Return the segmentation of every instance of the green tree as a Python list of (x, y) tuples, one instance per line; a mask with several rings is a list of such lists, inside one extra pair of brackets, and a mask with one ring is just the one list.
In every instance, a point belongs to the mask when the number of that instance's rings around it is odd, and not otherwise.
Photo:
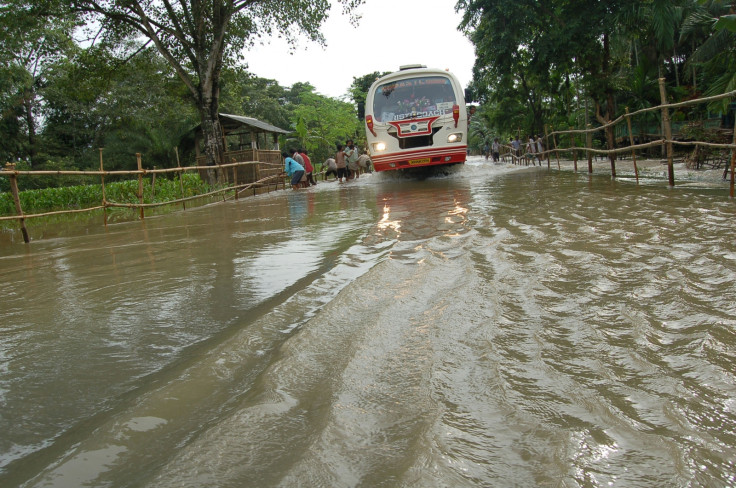
[[(733, 12), (735, 7), (724, 1), (701, 1), (697, 8), (691, 11), (683, 23), (682, 38), (687, 39), (698, 45), (687, 61), (686, 68), (690, 70), (703, 88), (706, 95), (715, 95), (736, 89), (736, 16)], [(711, 108), (727, 111), (728, 99), (714, 104)], [(700, 76), (695, 76), (696, 72), (700, 72)]]
[[(628, 58), (615, 48), (617, 40), (626, 35), (625, 27), (614, 21), (619, 15), (637, 2), (633, 0), (612, 0), (604, 2), (591, 2), (583, 0), (459, 0), (456, 8), (463, 13), (462, 27), (476, 47), (477, 58), (474, 70), (474, 85), (480, 94), (496, 100), (509, 96), (525, 103), (534, 122), (528, 128), (532, 132), (541, 132), (545, 101), (558, 97), (561, 80), (576, 79), (594, 101), (596, 118), (602, 125), (615, 118), (616, 107), (615, 96), (621, 84), (621, 66), (628, 66)], [(614, 146), (613, 130), (609, 129), (606, 134), (609, 149)]]
[[(205, 141), (205, 151), (209, 165), (222, 162), (224, 149), (222, 130), (218, 118), (222, 71), (226, 63), (242, 61), (245, 47), (253, 46), (258, 38), (278, 33), (293, 44), (300, 33), (313, 41), (325, 42), (319, 30), (330, 9), (329, 0), (212, 0), (208, 2), (190, 0), (151, 2), (139, 0), (70, 0), (74, 11), (89, 15), (107, 29), (108, 34), (130, 33), (149, 39), (174, 69), (187, 88), (199, 113)], [(364, 0), (339, 0), (345, 14), (352, 11)]]
[(61, 15), (53, 19), (43, 15), (37, 3), (28, 3), (22, 0), (9, 0), (0, 5), (0, 100), (2, 137), (0, 137), (0, 156), (5, 160), (25, 159), (33, 167), (36, 163), (38, 120), (41, 107), (39, 92), (45, 84), (50, 66), (73, 50), (74, 46), (71, 35), (75, 26), (74, 19), (68, 15)]
[(287, 96), (290, 91), (278, 84), (275, 80), (258, 77), (250, 73), (244, 67), (236, 66), (235, 67), (223, 69), (222, 78), (221, 103), (221, 112), (243, 115), (259, 119), (281, 128), (289, 128), (291, 121), (291, 101), (287, 102)]
[(298, 104), (294, 107), (293, 118), (296, 122), (294, 126), (299, 137), (299, 141), (293, 141), (294, 144), (308, 149), (312, 157), (313, 162), (320, 163), (335, 153), (335, 143), (344, 143), (348, 138), (352, 138), (360, 147), (360, 142), (364, 140), (364, 135), (361, 130), (361, 125), (356, 115), (355, 109), (352, 104), (335, 99), (323, 96), (312, 91), (301, 91)]
[[(531, 120), (524, 120), (523, 132), (542, 132), (544, 123), (544, 101), (551, 97), (557, 87), (552, 84), (552, 73), (569, 69), (571, 60), (568, 56), (553, 57), (562, 46), (562, 40), (552, 36), (550, 25), (561, 22), (561, 12), (556, 12), (550, 2), (495, 0), (468, 1), (460, 0), (457, 5), (458, 9), (464, 11), (461, 27), (476, 47), (476, 60), (472, 85), (473, 91), (482, 103), (495, 102), (506, 105), (508, 100), (512, 99), (525, 105)], [(509, 125), (505, 127), (510, 133), (513, 127)]]
[(98, 148), (104, 147), (105, 168), (110, 169), (135, 169), (137, 152), (144, 154), (144, 163), (148, 166), (163, 167), (176, 164), (174, 149), (180, 138), (198, 124), (196, 110), (170, 66), (152, 48), (142, 49), (130, 44), (127, 48), (119, 45), (115, 54), (105, 48), (92, 47), (81, 51), (73, 58), (61, 60), (52, 66), (43, 92), (44, 102), (43, 117), (45, 121), (42, 149), (47, 160), (58, 162), (66, 161), (67, 166), (85, 168), (96, 167), (99, 163)]

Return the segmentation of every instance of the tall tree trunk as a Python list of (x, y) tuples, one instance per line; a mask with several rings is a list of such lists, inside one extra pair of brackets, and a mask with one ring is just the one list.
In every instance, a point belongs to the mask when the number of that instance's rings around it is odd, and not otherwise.
[(28, 150), (29, 164), (31, 168), (34, 166), (36, 154), (37, 154), (36, 145), (36, 127), (35, 120), (33, 116), (33, 103), (35, 96), (31, 89), (27, 89), (23, 98), (23, 102), (28, 133)]
[(200, 114), (201, 120), (201, 126), (203, 134), (204, 146), (207, 166), (213, 166), (213, 170), (208, 172), (210, 184), (214, 184), (218, 179), (221, 173), (217, 167), (224, 161), (224, 154), (225, 150), (223, 136), (223, 132), (216, 109), (213, 112), (213, 107), (211, 103), (205, 103), (201, 108)]
[[(200, 62), (199, 84), (198, 88), (199, 96), (198, 106), (200, 111), (201, 123), (205, 147), (206, 165), (216, 167), (225, 162), (225, 150), (224, 133), (219, 118), (219, 78), (221, 67), (221, 57), (211, 58), (206, 51), (202, 50), (199, 54)], [(207, 172), (217, 174), (209, 174), (210, 182), (221, 179), (222, 174), (218, 167), (214, 172)]]

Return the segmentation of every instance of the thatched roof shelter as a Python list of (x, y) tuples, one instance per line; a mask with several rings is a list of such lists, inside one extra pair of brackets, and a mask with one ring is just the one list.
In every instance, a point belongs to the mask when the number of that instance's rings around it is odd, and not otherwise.
[[(279, 135), (292, 133), (286, 130), (254, 118), (237, 115), (220, 113), (219, 118), (223, 131), (225, 150), (225, 159), (228, 163), (233, 159), (240, 161), (245, 155), (249, 155), (248, 160), (269, 161), (272, 155), (267, 153), (274, 152), (278, 155), (276, 159), (280, 158), (280, 150), (278, 140)], [(198, 165), (204, 164), (205, 157), (200, 148), (202, 137), (201, 125), (195, 128), (195, 149)]]

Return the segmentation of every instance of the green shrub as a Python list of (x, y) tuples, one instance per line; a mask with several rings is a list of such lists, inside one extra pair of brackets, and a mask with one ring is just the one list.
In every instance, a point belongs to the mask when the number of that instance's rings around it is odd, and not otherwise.
[[(62, 210), (88, 208), (102, 205), (102, 184), (91, 184), (37, 189), (21, 191), (19, 195), (23, 212), (28, 214)], [(178, 176), (168, 177), (157, 174), (155, 184), (155, 193), (151, 185), (152, 181), (152, 176), (146, 176), (143, 181), (143, 189), (144, 203), (160, 203), (182, 198), (182, 193)], [(122, 181), (105, 184), (105, 195), (108, 202), (123, 203), (138, 203), (138, 179)], [(206, 182), (202, 181), (197, 173), (183, 173), (182, 180), (184, 190), (183, 197), (189, 197), (199, 195), (211, 191), (210, 187)], [(15, 215), (16, 211), (11, 192), (9, 190), (0, 194), (0, 215)]]

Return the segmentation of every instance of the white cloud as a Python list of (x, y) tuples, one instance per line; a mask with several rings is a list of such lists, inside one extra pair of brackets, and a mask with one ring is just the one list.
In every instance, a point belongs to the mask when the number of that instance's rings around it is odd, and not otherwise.
[(283, 86), (290, 86), (297, 82), (310, 82), (320, 94), (332, 97), (340, 97), (346, 93), (354, 78), (376, 71), (394, 71), (404, 64), (420, 64), (452, 71), (465, 87), (471, 81), (473, 64), (475, 59), (473, 45), (457, 28), (462, 17), (454, 11), (455, 0), (367, 0), (358, 10), (362, 17), (357, 28), (352, 26), (338, 3), (333, 1), (330, 17), (321, 28), (328, 45), (324, 48), (313, 42), (302, 41), (293, 55), (289, 55), (289, 48), (284, 40), (273, 38), (267, 46), (257, 46), (245, 54), (250, 71), (258, 76), (277, 80)]

